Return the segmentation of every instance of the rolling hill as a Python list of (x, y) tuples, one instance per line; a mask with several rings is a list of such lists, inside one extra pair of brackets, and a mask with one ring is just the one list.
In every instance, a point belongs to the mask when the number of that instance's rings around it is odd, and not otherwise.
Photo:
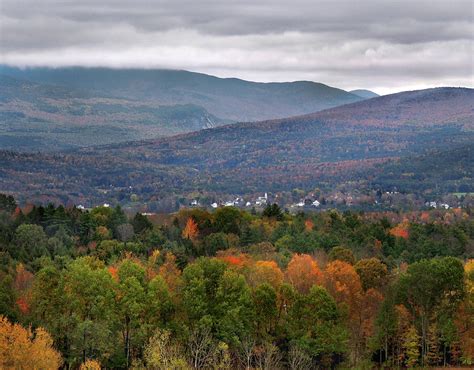
[(66, 150), (81, 147), (174, 135), (217, 126), (231, 122), (214, 116), (201, 107), (192, 104), (170, 105), (161, 105), (122, 98), (113, 98), (95, 91), (88, 91), (60, 86), (41, 84), (17, 79), (0, 74), (0, 148), (5, 149), (28, 151), (47, 151)]
[[(276, 120), (229, 125), (162, 139), (116, 144), (101, 147), (81, 149), (67, 154), (21, 154), (3, 151), (0, 156), (0, 189), (34, 199), (55, 199), (78, 202), (119, 201), (127, 198), (133, 192), (145, 200), (158, 201), (167, 197), (199, 192), (226, 194), (246, 194), (267, 191), (281, 191), (296, 188), (311, 189), (315, 187), (328, 188), (345, 181), (361, 181), (367, 183), (383, 171), (384, 164), (392, 166), (398, 158), (423, 156), (428, 150), (447, 151), (455, 148), (472, 145), (474, 141), (474, 90), (459, 88), (439, 88), (388, 95), (307, 115)], [(453, 183), (454, 187), (462, 185), (473, 186), (472, 170), (461, 183)], [(472, 162), (466, 161), (459, 164), (465, 168), (472, 167)], [(416, 176), (407, 181), (419, 181)]]
[(220, 78), (204, 74), (185, 71), (167, 70), (112, 69), (102, 68), (59, 68), (55, 69), (41, 68), (22, 69), (0, 66), (0, 74), (37, 83), (64, 87), (70, 89), (78, 89), (97, 95), (112, 98), (129, 99), (148, 104), (161, 105), (192, 104), (202, 107), (211, 114), (226, 120), (237, 121), (252, 121), (285, 117), (304, 114), (362, 100), (360, 96), (319, 83), (304, 81), (281, 83), (258, 83), (232, 78)]

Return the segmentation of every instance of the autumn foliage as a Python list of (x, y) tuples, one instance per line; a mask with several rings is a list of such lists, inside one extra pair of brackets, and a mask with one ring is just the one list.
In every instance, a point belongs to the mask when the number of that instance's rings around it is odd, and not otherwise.
[(198, 235), (199, 232), (197, 223), (195, 221), (191, 216), (187, 221), (184, 229), (182, 233), (183, 238), (189, 239), (194, 241)]
[(249, 272), (248, 277), (249, 284), (254, 287), (256, 287), (262, 284), (266, 283), (270, 285), (277, 290), (282, 283), (284, 278), (284, 274), (283, 273), (275, 261), (257, 261), (252, 267)]
[[(325, 212), (270, 217), (227, 208), (214, 214), (198, 208), (173, 214), (161, 226), (149, 225), (124, 242), (117, 232), (131, 221), (119, 208), (85, 212), (74, 209), (69, 210), (51, 205), (45, 208), (33, 208), (27, 216), (21, 214), (15, 223), (1, 225), (8, 230), (2, 241), (0, 280), (0, 368), (56, 368), (64, 356), (64, 368), (81, 369), (119, 368), (247, 368), (251, 369), (362, 368), (405, 368), (409, 366), (472, 366), (474, 362), (474, 263), (471, 259), (474, 232), (471, 215), (457, 219), (454, 212), (429, 211), (431, 221), (423, 221), (421, 213), (399, 214), (391, 212), (376, 214)], [(393, 224), (411, 231), (408, 239), (393, 237)], [(100, 226), (108, 228), (108, 240), (96, 231)], [(440, 253), (453, 256), (430, 258)]]
[(302, 293), (308, 293), (310, 289), (313, 285), (322, 283), (323, 276), (316, 262), (312, 258), (312, 257), (306, 254), (295, 254), (292, 258), (288, 265), (287, 272), (287, 278), (296, 289), (297, 290)]
[(100, 370), (101, 368), (100, 363), (96, 360), (88, 359), (90, 360), (87, 360), (83, 363), (81, 365), (79, 369), (80, 370)]
[(404, 221), (390, 230), (390, 234), (396, 237), (402, 238), (404, 239), (408, 239), (409, 235), (409, 233), (408, 226), (409, 228), (408, 222)]
[(251, 258), (246, 254), (237, 252), (233, 250), (229, 250), (227, 251), (218, 251), (216, 254), (217, 258), (223, 261), (227, 264), (232, 268), (240, 271), (245, 268), (251, 266), (252, 262)]
[(0, 315), (0, 369), (58, 369), (62, 363), (61, 355), (53, 347), (53, 341), (50, 335), (42, 328), (37, 328), (34, 332), (30, 329), (26, 329), (19, 324), (12, 324), (4, 317)]
[(343, 261), (336, 260), (336, 261), (331, 262), (327, 265), (325, 270), (324, 285), (336, 300), (339, 304), (343, 303), (348, 307), (353, 307), (355, 302), (356, 302), (362, 289), (359, 277), (353, 266)]
[(169, 288), (173, 291), (177, 289), (180, 283), (181, 270), (177, 267), (176, 262), (176, 258), (173, 254), (168, 252), (165, 257), (165, 262), (161, 265), (159, 269), (159, 273), (163, 278), (166, 282)]

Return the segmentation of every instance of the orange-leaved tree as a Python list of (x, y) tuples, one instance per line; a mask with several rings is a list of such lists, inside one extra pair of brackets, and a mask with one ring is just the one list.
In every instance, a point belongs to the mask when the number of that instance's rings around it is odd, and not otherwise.
[(19, 263), (16, 267), (16, 272), (14, 281), (13, 286), (16, 292), (17, 298), (16, 302), (18, 307), (23, 314), (25, 314), (29, 311), (30, 307), (30, 288), (32, 284), (34, 277), (32, 273), (28, 271), (22, 263)]
[(186, 223), (186, 225), (182, 233), (183, 238), (193, 241), (196, 239), (199, 233), (198, 225), (192, 217), (189, 217)]
[(312, 286), (317, 284), (321, 284), (323, 279), (323, 275), (316, 262), (312, 257), (306, 254), (294, 254), (288, 265), (286, 273), (288, 281), (294, 286), (297, 291), (304, 294), (308, 293)]
[(405, 239), (408, 239), (409, 237), (409, 224), (407, 220), (404, 220), (404, 221), (391, 229), (390, 229), (389, 233), (394, 236), (397, 237)]
[(178, 288), (181, 284), (181, 271), (178, 267), (176, 263), (176, 258), (171, 252), (167, 252), (165, 258), (163, 265), (159, 269), (159, 274), (165, 281), (168, 287), (172, 292), (176, 292)]
[(351, 336), (351, 360), (353, 365), (366, 354), (368, 340), (373, 333), (374, 321), (379, 306), (384, 297), (377, 290), (373, 289), (363, 290), (359, 276), (354, 267), (348, 263), (339, 260), (335, 260), (326, 266), (324, 284), (326, 288), (335, 299), (338, 304), (347, 314), (347, 323)]

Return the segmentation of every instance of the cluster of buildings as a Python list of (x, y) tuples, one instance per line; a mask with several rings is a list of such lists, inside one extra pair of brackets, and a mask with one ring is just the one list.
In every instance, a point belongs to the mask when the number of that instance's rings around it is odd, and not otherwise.
[[(230, 206), (244, 208), (242, 207), (248, 208), (254, 206), (258, 207), (262, 207), (266, 206), (269, 202), (268, 195), (266, 192), (264, 196), (260, 196), (253, 200), (249, 200), (245, 201), (242, 197), (236, 197), (235, 199), (231, 200), (224, 201), (219, 203), (218, 202), (214, 202), (210, 204), (211, 208), (217, 208), (222, 206), (226, 207)], [(200, 207), (201, 205), (197, 199), (194, 199), (188, 204), (192, 207)]]
[[(240, 197), (236, 197), (235, 199), (218, 202), (214, 202), (210, 204), (210, 207), (214, 209), (221, 207), (230, 207), (249, 208), (254, 207), (258, 208), (265, 207), (266, 205), (275, 201), (278, 196), (275, 196), (274, 200), (270, 201), (268, 194), (267, 192), (262, 196), (258, 196), (257, 198), (246, 200)], [(289, 205), (290, 208), (318, 207), (322, 204), (318, 200), (309, 198), (305, 198), (296, 203)], [(205, 206), (200, 203), (198, 199), (193, 199), (189, 204), (190, 207), (198, 207)]]
[(433, 201), (429, 201), (425, 203), (425, 206), (428, 207), (438, 209), (436, 208), (442, 209), (446, 209), (446, 210), (450, 208), (449, 204), (440, 202)]
[(290, 207), (293, 208), (312, 207), (318, 207), (322, 204), (317, 200), (308, 199), (304, 199), (297, 203), (292, 204)]

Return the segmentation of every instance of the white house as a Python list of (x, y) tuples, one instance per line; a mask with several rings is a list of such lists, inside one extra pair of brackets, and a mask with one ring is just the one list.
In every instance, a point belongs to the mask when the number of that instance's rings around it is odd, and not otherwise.
[(265, 193), (263, 197), (258, 197), (255, 203), (258, 207), (259, 206), (267, 204), (268, 200), (268, 196), (266, 192)]

